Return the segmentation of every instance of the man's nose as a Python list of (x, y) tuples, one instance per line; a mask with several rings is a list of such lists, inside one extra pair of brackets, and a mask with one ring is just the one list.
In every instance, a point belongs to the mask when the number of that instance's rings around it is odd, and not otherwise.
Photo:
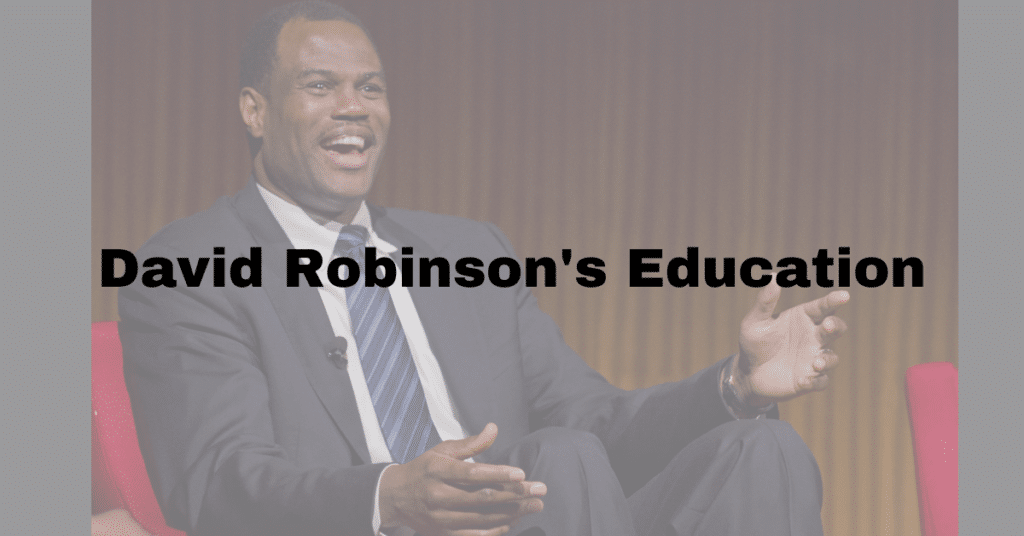
[(338, 120), (358, 120), (368, 118), (368, 111), (361, 101), (357, 92), (344, 92), (339, 94), (335, 108), (332, 111), (332, 118)]

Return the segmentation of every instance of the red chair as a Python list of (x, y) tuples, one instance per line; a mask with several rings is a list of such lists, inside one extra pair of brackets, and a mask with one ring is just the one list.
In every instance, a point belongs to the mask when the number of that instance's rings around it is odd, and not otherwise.
[(958, 372), (952, 364), (947, 362), (936, 362), (916, 365), (909, 368), (906, 373), (907, 400), (912, 431), (922, 536), (952, 536), (958, 533), (958, 460), (957, 456), (958, 404)]
[(168, 527), (156, 500), (140, 451), (132, 412), (123, 374), (122, 351), (116, 322), (100, 322), (92, 324), (92, 508), (94, 514), (117, 508), (127, 510), (136, 521), (149, 532), (157, 536), (185, 536), (184, 532)]

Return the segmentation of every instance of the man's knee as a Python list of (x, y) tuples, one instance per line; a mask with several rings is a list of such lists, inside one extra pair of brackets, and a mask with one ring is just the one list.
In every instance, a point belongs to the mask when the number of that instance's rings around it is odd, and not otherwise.
[(637, 521), (639, 533), (662, 533), (671, 526), (674, 534), (821, 534), (820, 512), (822, 500), (820, 472), (810, 450), (788, 422), (769, 420), (736, 420), (718, 426), (684, 447), (663, 471), (629, 499)]
[(819, 494), (822, 487), (820, 471), (813, 454), (801, 437), (789, 423), (774, 419), (742, 419), (723, 424), (708, 433), (717, 437), (719, 444), (718, 452), (722, 455), (734, 458), (738, 464), (746, 465), (766, 476), (772, 472), (765, 470), (766, 466), (773, 463), (779, 464), (781, 470), (780, 475), (790, 481), (797, 481), (816, 484)]
[(515, 530), (525, 530), (522, 535), (627, 534), (631, 533), (632, 519), (623, 494), (602, 443), (594, 434), (569, 428), (549, 427), (534, 432), (524, 437), (513, 446), (509, 462), (520, 467), (527, 473), (527, 479), (544, 482), (549, 490), (544, 499), (544, 511), (523, 518)]
[(725, 423), (709, 431), (677, 455), (666, 469), (671, 472), (681, 471), (686, 473), (716, 466), (728, 471), (745, 467), (767, 477), (770, 472), (766, 468), (773, 465), (779, 466), (784, 474), (797, 475), (800, 480), (811, 479), (821, 488), (820, 472), (812, 453), (800, 436), (787, 422), (773, 419), (742, 419)]
[(601, 441), (593, 433), (562, 427), (547, 427), (532, 433), (525, 437), (523, 447), (531, 452), (538, 458), (569, 461), (569, 460), (594, 461), (600, 459), (607, 460), (607, 455)]
[(784, 421), (773, 419), (740, 419), (723, 424), (707, 433), (719, 439), (723, 445), (738, 444), (742, 446), (750, 446), (754, 445), (768, 449), (777, 449), (791, 454), (795, 456), (807, 456), (813, 460), (813, 455), (800, 436), (790, 424)]
[(522, 438), (512, 445), (507, 453), (498, 457), (506, 460), (498, 463), (509, 463), (525, 470), (528, 478), (536, 478), (540, 475), (563, 474), (575, 473), (580, 474), (586, 471), (599, 471), (606, 470), (611, 473), (610, 463), (603, 444), (596, 436), (588, 432), (560, 427), (548, 427), (536, 431)]
[(681, 496), (686, 510), (708, 512), (714, 504), (727, 505), (726, 511), (733, 512), (732, 508), (747, 509), (759, 504), (771, 504), (774, 498), (786, 497), (785, 504), (769, 507), (773, 515), (781, 515), (789, 511), (788, 500), (820, 510), (822, 493), (820, 472), (811, 451), (790, 424), (772, 419), (747, 419), (727, 422), (706, 433), (682, 450), (658, 476), (659, 495)]

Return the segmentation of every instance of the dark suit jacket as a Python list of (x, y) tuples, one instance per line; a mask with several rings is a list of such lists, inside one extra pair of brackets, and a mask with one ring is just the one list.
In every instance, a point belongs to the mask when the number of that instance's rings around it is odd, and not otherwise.
[[(168, 225), (142, 247), (137, 258), (212, 257), (213, 247), (225, 247), (227, 261), (261, 246), (264, 277), (260, 288), (215, 287), (209, 272), (200, 287), (188, 288), (179, 275), (176, 288), (146, 288), (138, 281), (120, 292), (121, 331), (125, 357), (125, 372), (143, 452), (155, 490), (169, 523), (193, 534), (228, 535), (289, 534), (370, 535), (373, 492), (383, 464), (371, 464), (348, 375), (325, 356), (334, 335), (316, 288), (285, 285), (286, 250), (292, 247), (252, 182), (238, 194), (218, 200), (211, 209)], [(465, 429), (475, 433), (491, 420), (500, 427), (496, 445), (476, 459), (484, 462), (523, 435), (547, 425), (589, 430), (601, 438), (626, 490), (635, 489), (661, 469), (684, 444), (730, 418), (719, 397), (717, 382), (722, 361), (681, 382), (627, 392), (610, 385), (564, 343), (559, 330), (523, 284), (501, 289), (488, 283), (476, 288), (410, 288), (410, 292)], [(454, 217), (375, 207), (370, 209), (376, 233), (396, 246), (412, 246), (416, 257), (479, 258), (515, 257), (509, 242), (495, 226)]]

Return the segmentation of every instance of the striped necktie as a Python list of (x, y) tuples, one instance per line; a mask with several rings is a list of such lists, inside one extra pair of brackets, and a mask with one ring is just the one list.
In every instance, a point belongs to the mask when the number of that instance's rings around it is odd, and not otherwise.
[[(433, 425), (420, 380), (403, 330), (387, 287), (367, 287), (361, 281), (345, 289), (354, 335), (371, 400), (388, 447), (395, 462), (404, 463), (416, 457), (441, 441)], [(347, 225), (340, 231), (334, 252), (336, 256), (345, 256), (356, 260), (362, 273), (365, 269), (365, 244), (368, 237), (367, 228), (356, 225)]]

